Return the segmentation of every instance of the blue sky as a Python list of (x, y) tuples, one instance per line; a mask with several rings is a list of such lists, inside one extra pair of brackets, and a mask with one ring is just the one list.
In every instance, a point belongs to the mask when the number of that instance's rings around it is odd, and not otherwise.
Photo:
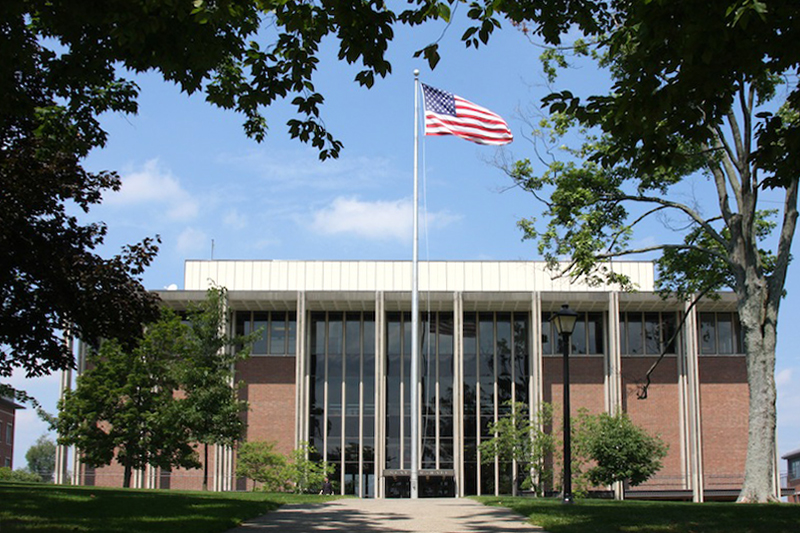
[[(110, 137), (107, 147), (92, 154), (85, 165), (92, 170), (117, 169), (124, 180), (121, 192), (107, 195), (103, 205), (93, 210), (88, 219), (108, 223), (107, 249), (111, 254), (124, 245), (158, 234), (162, 240), (160, 255), (143, 277), (147, 288), (182, 287), (184, 259), (211, 259), (224, 259), (321, 259), (410, 260), (413, 135), (413, 69), (419, 69), (424, 83), (458, 94), (505, 117), (517, 139), (504, 151), (452, 138), (432, 138), (424, 141), (422, 195), (428, 225), (421, 232), (420, 258), (435, 260), (539, 260), (534, 242), (523, 242), (515, 222), (540, 211), (530, 196), (509, 186), (511, 181), (490, 162), (498, 155), (534, 158), (523, 110), (535, 107), (548, 92), (538, 61), (540, 50), (509, 25), (498, 31), (487, 48), (466, 50), (460, 40), (461, 28), (426, 27), (415, 34), (400, 29), (389, 54), (394, 73), (367, 91), (351, 81), (358, 69), (337, 61), (335, 49), (326, 46), (315, 83), (327, 100), (322, 113), (326, 125), (345, 145), (340, 159), (321, 163), (313, 149), (289, 138), (285, 126), (293, 108), (280, 103), (266, 112), (271, 128), (267, 140), (260, 145), (244, 136), (239, 115), (208, 106), (200, 95), (188, 97), (150, 73), (134, 77), (141, 89), (138, 116), (109, 115), (103, 118)], [(800, 448), (800, 359), (796, 349), (800, 336), (792, 326), (800, 316), (799, 284), (790, 276), (779, 325), (778, 368), (779, 453)], [(14, 466), (25, 467), (24, 454), (46, 427), (30, 409), (18, 412)], [(59, 380), (57, 375), (28, 381), (16, 374), (11, 383), (37, 396), (47, 409), (54, 412)], [(585, 67), (565, 73), (560, 84), (585, 94), (607, 84), (605, 76)], [(442, 60), (432, 73), (424, 61), (411, 57), (415, 50), (439, 37)], [(653, 224), (635, 238), (642, 243), (657, 240), (664, 228)]]

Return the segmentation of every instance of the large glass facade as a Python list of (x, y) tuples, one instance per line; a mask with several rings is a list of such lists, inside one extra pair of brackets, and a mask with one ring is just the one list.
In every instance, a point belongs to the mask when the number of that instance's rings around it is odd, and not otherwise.
[[(420, 329), (420, 373), (421, 421), (420, 434), (421, 442), (420, 455), (422, 469), (452, 469), (454, 465), (453, 447), (454, 429), (454, 366), (453, 321), (452, 313), (440, 313), (423, 314)], [(410, 447), (411, 419), (410, 404), (411, 332), (410, 313), (395, 313), (387, 314), (386, 380), (386, 469), (410, 469)]]
[(309, 372), (310, 381), (309, 398), (309, 442), (317, 451), (318, 457), (335, 466), (333, 480), (336, 492), (367, 497), (375, 497), (375, 321), (373, 313), (351, 312), (313, 312), (310, 318)]
[(463, 418), (464, 480), (464, 490), (466, 494), (495, 494), (496, 490), (500, 492), (511, 492), (512, 474), (513, 465), (493, 463), (481, 464), (477, 446), (481, 441), (492, 437), (489, 429), (491, 424), (511, 410), (511, 400), (529, 403), (529, 313), (509, 313), (479, 312), (464, 314), (463, 385), (464, 413)]

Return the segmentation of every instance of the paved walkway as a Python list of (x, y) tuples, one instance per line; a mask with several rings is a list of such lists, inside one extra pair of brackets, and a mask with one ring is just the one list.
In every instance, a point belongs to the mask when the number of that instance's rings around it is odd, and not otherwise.
[(547, 533), (540, 528), (527, 523), (523, 517), (503, 508), (485, 506), (471, 499), (362, 499), (348, 498), (315, 505), (286, 505), (276, 511), (247, 522), (227, 533), (249, 533), (272, 532), (291, 533), (324, 532), (372, 533), (528, 533), (532, 532)]

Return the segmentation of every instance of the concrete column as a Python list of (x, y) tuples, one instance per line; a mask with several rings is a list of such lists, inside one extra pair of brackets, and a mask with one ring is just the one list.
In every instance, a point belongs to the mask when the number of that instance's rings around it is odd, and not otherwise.
[[(621, 354), (620, 319), (619, 292), (612, 290), (609, 294), (606, 335), (608, 340), (606, 354), (604, 358), (605, 376), (605, 384), (604, 391), (606, 412), (612, 415), (622, 412), (623, 387), (621, 370), (622, 364)], [(624, 483), (617, 482), (612, 485), (615, 500), (624, 500)]]
[[(64, 484), (67, 482), (68, 464), (68, 447), (64, 445), (56, 445), (55, 466), (53, 480), (55, 484)], [(61, 371), (59, 393), (59, 398), (62, 399), (67, 391), (71, 390), (72, 376), (72, 369), (67, 369)], [(64, 334), (64, 341), (70, 353), (74, 353), (74, 340), (68, 328)]]
[(385, 467), (386, 425), (386, 386), (385, 382), (386, 368), (386, 318), (384, 292), (378, 290), (375, 294), (375, 381), (375, 419), (376, 423), (375, 434), (375, 490), (377, 498), (385, 498), (385, 482), (383, 474)]
[(684, 426), (687, 476), (693, 495), (693, 502), (704, 502), (704, 477), (702, 455), (701, 415), (698, 358), (697, 333), (697, 312), (687, 301), (684, 310), (686, 316), (682, 333), (683, 346), (681, 370), (681, 395), (682, 421)]
[(531, 417), (541, 409), (543, 402), (543, 365), (542, 342), (542, 316), (541, 293), (537, 292), (533, 292), (531, 301), (530, 338), (530, 346), (531, 354), (529, 358), (529, 369), (531, 378), (529, 381), (529, 398)]
[(304, 291), (298, 291), (296, 305), (297, 309), (296, 314), (296, 375), (295, 382), (296, 386), (295, 439), (295, 448), (299, 447), (300, 442), (309, 440), (308, 427), (308, 419), (309, 415), (308, 400), (309, 383), (308, 366), (307, 340), (308, 332), (306, 306), (306, 295)]
[(453, 446), (456, 493), (456, 497), (464, 497), (464, 461), (463, 414), (464, 410), (463, 389), (463, 296), (461, 292), (454, 292), (453, 297), (453, 317), (454, 379), (453, 386), (454, 442)]

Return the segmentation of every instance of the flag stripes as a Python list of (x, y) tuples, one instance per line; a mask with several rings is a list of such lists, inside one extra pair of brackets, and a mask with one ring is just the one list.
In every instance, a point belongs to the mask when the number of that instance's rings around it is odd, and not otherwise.
[(425, 136), (431, 136), (454, 135), (478, 144), (491, 145), (503, 145), (509, 143), (513, 140), (513, 136), (507, 123), (498, 115), (489, 110), (451, 93), (422, 84), (425, 113)]

